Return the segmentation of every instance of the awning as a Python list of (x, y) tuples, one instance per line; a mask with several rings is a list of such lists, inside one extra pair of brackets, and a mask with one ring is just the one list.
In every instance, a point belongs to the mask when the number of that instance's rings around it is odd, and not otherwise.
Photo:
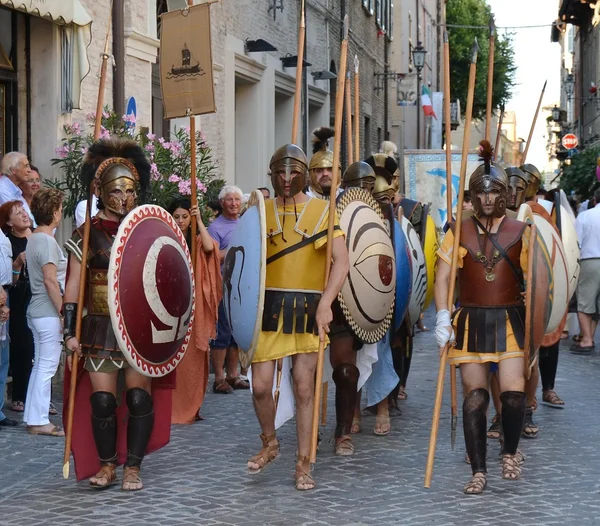
[(79, 0), (0, 0), (0, 4), (26, 13), (44, 18), (61, 25), (69, 25), (74, 24), (82, 27), (91, 24), (92, 20), (82, 5)]
[(91, 42), (92, 36), (91, 29), (92, 19), (79, 0), (0, 0), (0, 6), (5, 6), (31, 15), (40, 17), (62, 26), (62, 41), (61, 45), (62, 65), (62, 87), (61, 104), (63, 112), (69, 112), (73, 109), (79, 109), (81, 100), (81, 84), (89, 72), (90, 66), (87, 55), (87, 49)]

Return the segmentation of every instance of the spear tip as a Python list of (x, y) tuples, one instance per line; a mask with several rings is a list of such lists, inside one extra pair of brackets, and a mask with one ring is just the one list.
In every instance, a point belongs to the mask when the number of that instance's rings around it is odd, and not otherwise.
[(349, 18), (347, 14), (346, 14), (344, 18), (343, 27), (343, 39), (346, 40), (348, 39), (349, 27)]
[(360, 62), (357, 55), (355, 55), (354, 59), (355, 73), (358, 74), (359, 72), (359, 66)]
[(444, 30), (443, 40), (444, 44), (448, 43), (449, 41), (448, 31), (446, 30)]
[(477, 56), (479, 51), (479, 47), (477, 38), (475, 37), (472, 49), (472, 58), (471, 62), (474, 63), (478, 62), (477, 61)]
[(494, 19), (493, 14), (490, 18), (489, 31), (490, 29), (490, 37), (494, 37), (495, 36), (496, 28)]

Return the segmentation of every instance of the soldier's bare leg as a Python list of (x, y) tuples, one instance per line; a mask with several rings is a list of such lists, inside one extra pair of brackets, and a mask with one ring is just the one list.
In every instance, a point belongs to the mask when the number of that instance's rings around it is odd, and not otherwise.
[(356, 352), (353, 347), (354, 339), (352, 335), (348, 334), (332, 339), (330, 345), (330, 362), (333, 368), (333, 379), (336, 386), (335, 403), (336, 411), (335, 454), (345, 456), (353, 454), (354, 448), (350, 436), (356, 403), (359, 372), (356, 366)]
[(312, 417), (314, 398), (315, 375), (317, 360), (317, 353), (305, 353), (292, 356), (293, 364), (292, 372), (296, 405), (296, 417), (298, 448), (298, 459), (296, 467), (296, 488), (300, 490), (307, 490), (315, 487), (315, 483), (310, 474), (310, 446), (312, 427)]
[(272, 393), (275, 368), (275, 360), (266, 362), (254, 363), (252, 366), (252, 395), (255, 411), (262, 431), (261, 438), (263, 445), (261, 452), (250, 459), (247, 463), (250, 474), (257, 474), (276, 458), (279, 452), (279, 444), (275, 436), (275, 407)]
[(536, 398), (536, 393), (539, 381), (539, 368), (537, 365), (532, 368), (531, 376), (526, 382), (525, 390), (527, 397), (525, 422), (523, 430), (523, 436), (527, 438), (537, 438), (538, 434), (538, 427), (533, 420), (533, 411), (537, 405)]
[(99, 458), (102, 466), (100, 471), (90, 479), (90, 486), (97, 488), (103, 488), (114, 483), (116, 479), (117, 449), (117, 423), (116, 412), (117, 404), (116, 395), (118, 370), (110, 373), (89, 372), (93, 393), (90, 398), (92, 417), (92, 430)]
[(469, 494), (482, 494), (487, 484), (487, 474), (486, 457), (487, 439), (486, 435), (487, 419), (487, 411), (489, 404), (488, 382), (489, 370), (489, 364), (468, 363), (460, 366), (464, 397), (463, 406), (463, 424), (466, 447), (472, 470), (472, 479), (464, 486), (464, 493)]
[(524, 364), (522, 358), (513, 358), (504, 360), (499, 363), (499, 380), (501, 389), (502, 415), (502, 423), (504, 439), (502, 454), (503, 461), (502, 474), (503, 478), (514, 480), (520, 478), (521, 472), (520, 466), (521, 462), (520, 455), (517, 451), (525, 417), (526, 403)]

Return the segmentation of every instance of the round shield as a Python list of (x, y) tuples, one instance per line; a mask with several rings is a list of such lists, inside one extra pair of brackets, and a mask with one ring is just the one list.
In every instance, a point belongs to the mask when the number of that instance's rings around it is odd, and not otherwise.
[(422, 237), (421, 241), (426, 264), (427, 286), (427, 290), (424, 303), (422, 310), (426, 310), (433, 300), (434, 294), (435, 271), (438, 257), (437, 252), (439, 247), (435, 222), (428, 212), (426, 218), (422, 226)]
[(396, 279), (396, 268), (393, 244), (379, 205), (368, 192), (360, 188), (349, 188), (337, 198), (337, 211), (342, 231), (346, 233), (346, 243), (349, 254), (350, 267), (348, 275), (338, 296), (339, 302), (346, 321), (356, 336), (365, 343), (375, 343), (384, 337), (391, 324), (394, 306)]
[(396, 289), (394, 319), (394, 328), (397, 330), (401, 325), (405, 318), (412, 290), (412, 267), (411, 256), (409, 246), (401, 226), (396, 218), (392, 224), (394, 247), (396, 259)]
[(231, 237), (230, 243), (223, 267), (223, 299), (226, 315), (234, 338), (240, 350), (240, 361), (243, 367), (249, 367), (256, 350), (261, 324), (264, 305), (266, 270), (266, 219), (264, 197), (260, 191), (254, 190), (248, 202), (248, 208), (240, 218), (237, 226)]
[(151, 377), (160, 377), (172, 372), (184, 355), (191, 335), (195, 308), (193, 266), (185, 238), (169, 213), (161, 207), (153, 205), (144, 205), (136, 208), (124, 219), (119, 227), (111, 253), (108, 274), (108, 300), (112, 326), (120, 348), (131, 367), (143, 375)]
[(549, 338), (545, 338), (544, 345), (555, 343), (554, 339), (558, 340), (564, 327), (565, 319), (569, 301), (569, 279), (567, 260), (559, 233), (550, 216), (543, 205), (532, 203), (531, 207), (538, 232), (544, 241), (550, 260), (554, 286), (554, 290), (551, 296), (552, 307), (546, 333)]
[(571, 216), (565, 208), (561, 205), (561, 237), (567, 262), (569, 281), (569, 295), (568, 300), (570, 301), (576, 291), (578, 281), (580, 272), (580, 251), (574, 221)]
[(409, 329), (412, 335), (412, 328), (418, 321), (423, 308), (427, 291), (427, 274), (425, 256), (417, 233), (413, 226), (404, 216), (400, 206), (397, 215), (409, 247), (411, 256), (412, 272), (412, 290), (407, 313)]

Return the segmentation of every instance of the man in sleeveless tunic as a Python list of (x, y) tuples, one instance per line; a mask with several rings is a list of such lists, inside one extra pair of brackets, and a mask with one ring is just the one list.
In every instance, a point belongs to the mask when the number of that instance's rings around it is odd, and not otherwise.
[[(100, 471), (89, 480), (93, 488), (106, 488), (117, 481), (116, 469), (118, 461), (117, 442), (118, 421), (117, 412), (118, 372), (124, 371), (126, 389), (126, 403), (129, 413), (127, 428), (127, 458), (125, 462), (122, 489), (130, 491), (140, 490), (143, 486), (139, 473), (154, 425), (154, 406), (151, 391), (151, 379), (130, 368), (118, 346), (110, 319), (107, 295), (107, 274), (112, 246), (121, 220), (135, 207), (138, 189), (144, 192), (149, 185), (150, 167), (142, 149), (133, 141), (101, 140), (89, 147), (82, 169), (82, 178), (87, 188), (94, 180), (98, 198), (98, 214), (92, 218), (89, 249), (86, 262), (82, 265), (82, 230), (77, 229), (65, 246), (69, 254), (69, 274), (64, 297), (64, 334), (69, 363), (73, 352), (77, 352), (84, 360), (83, 366), (91, 381), (91, 422), (93, 437), (101, 465)], [(86, 314), (82, 321), (81, 342), (76, 341), (75, 331), (80, 272), (87, 272)], [(74, 445), (73, 450), (77, 466), (77, 453)]]
[(506, 217), (508, 178), (503, 169), (491, 163), (492, 149), (488, 141), (481, 141), (481, 158), (484, 164), (479, 166), (471, 176), (468, 186), (476, 214), (463, 220), (458, 257), (458, 283), (460, 308), (454, 312), (452, 321), (447, 302), (454, 240), (455, 224), (448, 230), (440, 247), (435, 286), (435, 299), (437, 311), (436, 340), (441, 350), (450, 342), (449, 363), (460, 366), (464, 393), (463, 412), (464, 436), (473, 476), (464, 488), (466, 494), (481, 494), (487, 485), (486, 446), (486, 414), (489, 403), (488, 383), (490, 363), (498, 363), (502, 406), (501, 415), (504, 438), (502, 453), (502, 476), (506, 479), (520, 479), (522, 458), (517, 450), (525, 416), (524, 318), (523, 275), (527, 269), (528, 250), (530, 227), (525, 223)]
[(309, 455), (316, 366), (320, 339), (325, 341), (333, 317), (331, 306), (346, 278), (349, 262), (343, 234), (336, 216), (332, 250), (333, 261), (328, 284), (324, 286), (327, 235), (329, 216), (329, 205), (326, 201), (309, 197), (303, 193), (307, 169), (307, 161), (304, 152), (296, 145), (284, 145), (273, 154), (270, 164), (271, 181), (277, 197), (266, 201), (267, 258), (266, 287), (262, 327), (252, 365), (252, 378), (254, 407), (262, 430), (261, 438), (263, 446), (260, 452), (248, 461), (249, 474), (258, 474), (279, 455), (279, 443), (275, 434), (275, 408), (272, 393), (276, 361), (287, 356), (292, 358), (292, 374), (296, 407), (296, 420), (298, 441), (295, 486), (299, 490), (312, 490), (316, 484), (310, 473)]

